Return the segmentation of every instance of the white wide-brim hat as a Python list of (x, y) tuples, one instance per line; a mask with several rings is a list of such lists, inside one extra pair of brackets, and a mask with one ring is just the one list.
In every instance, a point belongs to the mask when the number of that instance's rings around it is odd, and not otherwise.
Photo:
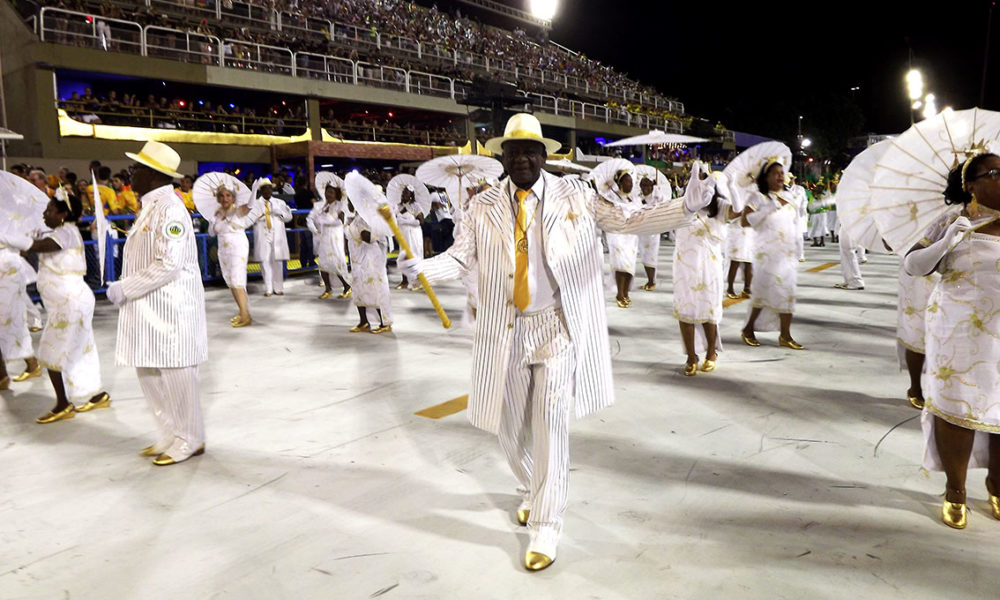
[(502, 143), (513, 140), (530, 140), (540, 142), (545, 146), (547, 154), (552, 154), (561, 148), (562, 143), (555, 140), (543, 137), (540, 123), (536, 117), (527, 113), (517, 113), (512, 116), (506, 124), (503, 136), (492, 138), (486, 142), (485, 146), (488, 151), (497, 155), (502, 154)]
[(132, 160), (173, 178), (181, 178), (184, 176), (176, 170), (180, 167), (181, 160), (177, 152), (165, 144), (154, 141), (147, 141), (138, 154), (127, 152), (125, 154), (128, 158)]

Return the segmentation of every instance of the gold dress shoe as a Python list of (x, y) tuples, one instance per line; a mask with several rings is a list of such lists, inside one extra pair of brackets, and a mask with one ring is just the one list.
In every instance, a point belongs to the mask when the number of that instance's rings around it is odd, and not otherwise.
[(1000, 520), (1000, 497), (994, 495), (989, 482), (989, 478), (987, 476), (986, 483), (986, 488), (988, 492), (992, 515), (995, 517), (993, 518)]
[(22, 382), (31, 379), (36, 378), (41, 376), (42, 370), (41, 365), (36, 365), (35, 369), (31, 370), (26, 370), (13, 378), (13, 382)]
[[(153, 462), (154, 465), (161, 466), (166, 466), (179, 463), (180, 462), (184, 462), (187, 458), (179, 460), (174, 459), (165, 453), (161, 453)], [(205, 451), (205, 446), (203, 445), (197, 449), (189, 458), (202, 455)]]
[(101, 392), (100, 394), (90, 399), (86, 403), (76, 407), (76, 412), (87, 412), (93, 410), (110, 407), (111, 398), (107, 392)]
[(628, 308), (629, 304), (626, 301), (616, 298), (616, 302), (618, 307), (621, 308)]
[(716, 368), (716, 360), (710, 360), (706, 359), (702, 364), (700, 368), (701, 372), (713, 372)]
[(318, 299), (323, 300), (328, 299), (333, 297), (333, 294), (331, 290), (325, 290), (318, 298)]
[(684, 370), (684, 376), (695, 376), (697, 372), (698, 368), (697, 362), (693, 364), (686, 364)]
[(907, 399), (911, 406), (921, 411), (924, 407), (924, 400), (915, 396), (907, 394)]
[(530, 509), (519, 508), (516, 512), (516, 519), (520, 525), (527, 525), (530, 515)]
[(738, 299), (742, 297), (738, 294), (734, 293), (726, 293), (726, 298), (731, 299)]
[(240, 319), (232, 323), (232, 328), (239, 328), (248, 326), (252, 324), (252, 318), (248, 317), (244, 319)]
[(11, 379), (9, 376), (5, 376), (4, 378), (0, 379), (0, 390), (5, 390), (9, 389), (9, 386)]
[(386, 324), (372, 330), (372, 333), (377, 334), (391, 332), (392, 328), (391, 324)]
[(63, 420), (73, 419), (75, 415), (75, 407), (71, 402), (63, 410), (56, 412), (50, 411), (45, 415), (36, 419), (37, 424), (47, 424)]
[(348, 289), (342, 293), (338, 295), (338, 298), (343, 299), (350, 298), (352, 295), (352, 289)]
[(526, 569), (533, 571), (539, 571), (544, 569), (551, 565), (555, 560), (544, 554), (531, 551), (527, 551), (524, 560), (524, 565)]
[(944, 500), (942, 507), (942, 519), (944, 523), (950, 527), (957, 529), (964, 529), (967, 525), (967, 508), (966, 504), (958, 503), (954, 503)]
[(629, 307), (632, 305), (632, 302), (630, 298), (626, 297), (624, 300), (626, 305)]
[(744, 299), (748, 299), (751, 298), (751, 294), (749, 290), (744, 290), (740, 293), (739, 297)]
[(749, 346), (753, 347), (757, 347), (761, 345), (754, 337), (749, 337), (743, 332), (741, 332), (741, 338), (744, 343)]
[(648, 283), (641, 286), (640, 289), (646, 291), (651, 291), (655, 289), (656, 285), (655, 283), (651, 284)]
[(795, 350), (803, 350), (805, 347), (791, 339), (792, 338), (787, 339), (779, 338), (779, 346), (789, 348)]
[(151, 445), (144, 448), (139, 452), (140, 456), (147, 457), (157, 457), (163, 453), (163, 452), (154, 445)]
[(362, 332), (371, 332), (370, 323), (366, 323), (362, 325), (353, 326), (355, 327), (350, 328), (349, 332), (355, 333)]
[(401, 283), (394, 287), (396, 288), (393, 289), (399, 290), (403, 290), (407, 288), (409, 284), (405, 284), (401, 282)]
[(240, 319), (240, 315), (236, 315), (232, 317), (231, 316), (230, 323), (234, 323)]

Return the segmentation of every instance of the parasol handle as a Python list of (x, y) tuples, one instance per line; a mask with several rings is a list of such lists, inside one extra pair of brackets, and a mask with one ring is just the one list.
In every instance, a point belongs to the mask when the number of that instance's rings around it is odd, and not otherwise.
[[(397, 224), (388, 205), (383, 205), (378, 208), (379, 214), (383, 217), (391, 229), (395, 238), (403, 251), (405, 251), (407, 258), (414, 258), (413, 253)], [(441, 321), (444, 328), (450, 328), (451, 322), (440, 303), (434, 291), (423, 273), (419, 273), (418, 278), (421, 285), (431, 302)]]

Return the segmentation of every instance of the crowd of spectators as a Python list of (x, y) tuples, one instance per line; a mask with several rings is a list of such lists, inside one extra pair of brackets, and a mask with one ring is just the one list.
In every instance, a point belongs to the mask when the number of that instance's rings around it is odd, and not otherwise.
[[(103, 0), (42, 0), (46, 5), (195, 33), (219, 38), (226, 66), (258, 70), (290, 72), (291, 62), (288, 54), (254, 46), (260, 45), (344, 58), (405, 71), (416, 70), (467, 81), (485, 73), (481, 57), (488, 57), (492, 66), (489, 76), (516, 84), (520, 90), (568, 99), (602, 103), (614, 109), (669, 118), (681, 118), (662, 103), (658, 107), (634, 101), (635, 95), (659, 96), (658, 92), (603, 64), (546, 41), (534, 39), (522, 29), (506, 30), (454, 13), (448, 13), (401, 0), (256, 0), (250, 4), (222, 0), (223, 19), (219, 22), (201, 2), (152, 3)], [(159, 35), (148, 40), (150, 56), (160, 54), (191, 61), (214, 62), (217, 51), (206, 37), (192, 44), (184, 38)], [(405, 40), (414, 40), (444, 49), (446, 53), (426, 52), (418, 59)], [(332, 40), (322, 20), (351, 25), (354, 30), (336, 30)], [(98, 44), (112, 50), (120, 41), (109, 31), (101, 36)], [(570, 90), (555, 78), (565, 75), (591, 92), (583, 92), (579, 86)], [(268, 15), (281, 13), (282, 30)], [(376, 34), (382, 38), (381, 49), (374, 44)], [(446, 58), (451, 52), (457, 53), (458, 61)], [(306, 68), (305, 76), (316, 76)]]
[(466, 137), (453, 123), (439, 124), (431, 122), (418, 122), (387, 118), (348, 118), (343, 120), (337, 119), (331, 112), (321, 121), (324, 128), (333, 137), (346, 140), (386, 142), (443, 146), (464, 146), (468, 141)]

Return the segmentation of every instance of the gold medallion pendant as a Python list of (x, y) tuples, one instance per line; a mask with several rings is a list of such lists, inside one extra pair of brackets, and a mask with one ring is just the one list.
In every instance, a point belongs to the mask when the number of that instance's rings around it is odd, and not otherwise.
[(521, 238), (523, 239), (518, 240), (516, 246), (517, 251), (521, 253), (528, 254), (528, 243), (526, 238)]

